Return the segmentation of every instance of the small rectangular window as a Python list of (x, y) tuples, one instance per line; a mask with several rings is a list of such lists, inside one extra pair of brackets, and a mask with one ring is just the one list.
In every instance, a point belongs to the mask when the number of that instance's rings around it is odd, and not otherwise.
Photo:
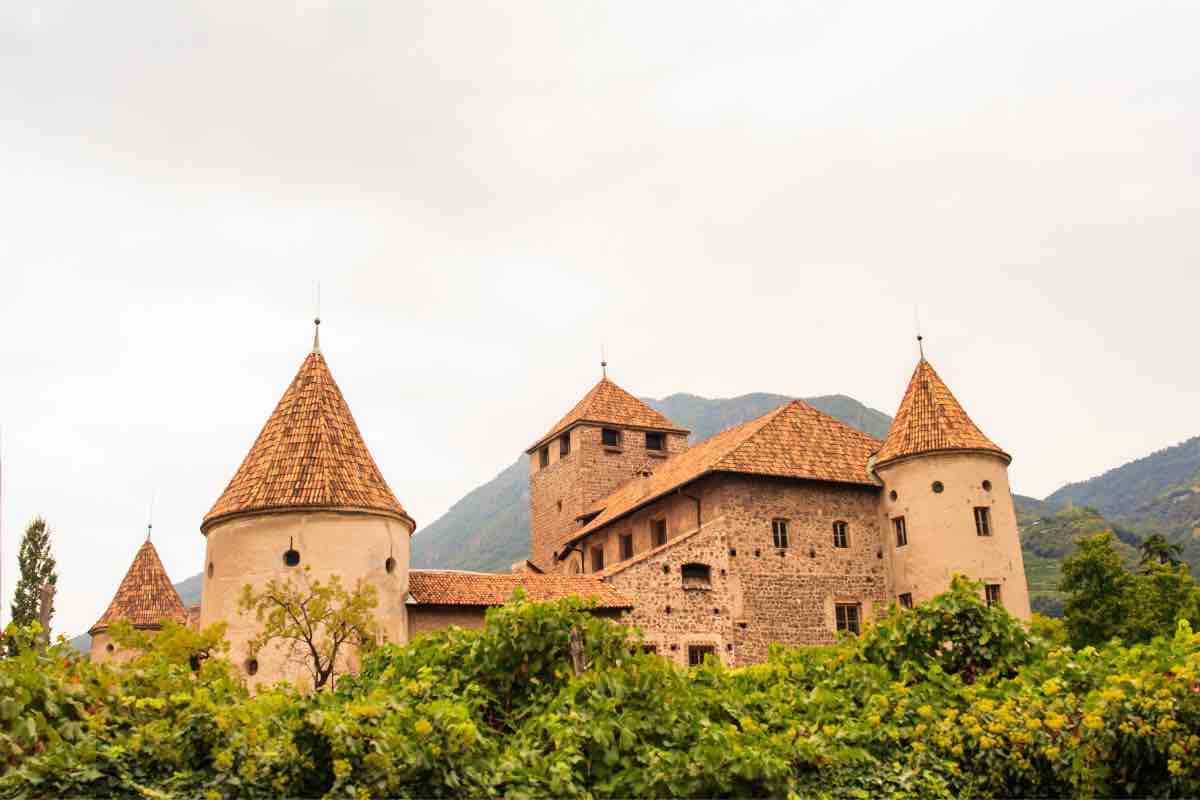
[(666, 544), (667, 540), (667, 523), (666, 519), (655, 519), (650, 521), (651, 538), (653, 547), (657, 547)]
[(559, 439), (559, 452), (560, 458), (569, 455), (570, 451), (570, 433), (565, 433)]
[(907, 534), (905, 518), (902, 516), (893, 519), (893, 524), (896, 540), (896, 547), (902, 547), (907, 545)]
[(836, 627), (837, 631), (848, 631), (856, 635), (860, 634), (860, 627), (861, 605), (856, 603), (837, 603), (835, 607)]
[(629, 534), (624, 534), (620, 536), (620, 554), (621, 560), (626, 560), (632, 558), (634, 551), (633, 535)]
[(649, 450), (661, 451), (665, 450), (665, 434), (661, 433), (646, 432), (645, 437), (646, 448)]
[(781, 549), (789, 547), (788, 530), (788, 521), (784, 519), (774, 519), (772, 523), (773, 542), (775, 547)]
[(544, 446), (539, 451), (539, 464), (540, 468), (544, 468), (548, 466), (549, 462), (549, 446)]
[(689, 667), (695, 667), (703, 664), (705, 656), (711, 654), (715, 655), (715, 646), (711, 645), (689, 645), (688, 650), (688, 659)]
[(985, 587), (985, 596), (987, 607), (996, 607), (1001, 606), (1001, 586), (998, 584), (987, 584)]
[(843, 521), (833, 522), (834, 548), (848, 548), (848, 524)]
[(643, 653), (648, 654), (657, 654), (658, 650), (657, 646), (653, 644), (642, 644), (641, 649)]
[(899, 605), (903, 608), (908, 609), (913, 609), (913, 599), (911, 593), (903, 593), (898, 596)]
[(602, 444), (607, 447), (620, 447), (620, 433), (617, 429), (605, 428), (602, 431)]
[(598, 572), (604, 570), (604, 549), (602, 545), (598, 545), (591, 548), (592, 572)]
[(990, 509), (986, 507), (975, 507), (974, 512), (977, 536), (992, 536), (991, 530)]

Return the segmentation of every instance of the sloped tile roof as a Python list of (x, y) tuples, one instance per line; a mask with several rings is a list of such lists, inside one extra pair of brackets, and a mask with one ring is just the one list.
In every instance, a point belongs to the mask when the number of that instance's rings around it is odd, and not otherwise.
[(882, 444), (872, 437), (818, 411), (802, 401), (793, 400), (753, 420), (725, 431), (667, 460), (649, 477), (636, 477), (593, 506), (589, 513), (599, 514), (583, 528), (571, 534), (560, 543), (560, 548), (606, 525), (663, 495), (707, 473), (726, 472), (877, 486), (867, 471), (868, 458)]
[(320, 351), (310, 353), (275, 408), (229, 484), (203, 520), (200, 530), (205, 531), (220, 518), (244, 513), (286, 509), (375, 511), (412, 521), (390, 489), (369, 452), (351, 412)]
[(188, 614), (177, 591), (172, 584), (152, 543), (147, 539), (137, 552), (132, 563), (108, 608), (89, 631), (92, 635), (116, 622), (124, 620), (137, 627), (157, 627), (164, 619), (185, 624), (188, 620)]
[(991, 451), (1007, 459), (1008, 455), (982, 433), (970, 418), (929, 362), (922, 358), (916, 367), (884, 443), (876, 455), (876, 466), (902, 457), (938, 451), (969, 450)]
[(688, 430), (681, 427), (605, 377), (598, 383), (555, 425), (533, 445), (528, 449), (530, 453), (546, 441), (579, 422), (616, 425), (688, 434)]
[(554, 601), (568, 596), (595, 597), (599, 608), (631, 608), (633, 604), (608, 584), (589, 576), (577, 575), (520, 573), (516, 574), (492, 574), (430, 570), (412, 570), (409, 574), (409, 594), (416, 605), (432, 605), (499, 606), (508, 601), (517, 587), (523, 587), (528, 600), (539, 602)]

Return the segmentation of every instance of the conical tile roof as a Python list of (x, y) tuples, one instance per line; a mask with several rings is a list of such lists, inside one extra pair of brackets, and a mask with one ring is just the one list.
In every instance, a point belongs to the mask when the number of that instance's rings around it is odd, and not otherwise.
[(92, 635), (119, 621), (126, 621), (136, 627), (158, 627), (164, 619), (183, 624), (187, 621), (187, 612), (177, 591), (172, 584), (152, 543), (147, 539), (137, 552), (132, 563), (108, 608), (88, 633)]
[(993, 452), (1008, 460), (1009, 456), (980, 431), (927, 360), (922, 358), (917, 365), (882, 448), (876, 454), (876, 466), (904, 457), (931, 452), (963, 450)]
[(322, 354), (314, 347), (282, 397), (231, 481), (203, 520), (201, 530), (205, 532), (220, 519), (248, 513), (289, 510), (347, 510), (396, 516), (416, 527), (390, 489), (369, 452), (349, 408), (329, 370)]
[(526, 452), (531, 452), (542, 444), (578, 422), (616, 425), (685, 434), (689, 432), (620, 387), (605, 376), (569, 412), (532, 446)]

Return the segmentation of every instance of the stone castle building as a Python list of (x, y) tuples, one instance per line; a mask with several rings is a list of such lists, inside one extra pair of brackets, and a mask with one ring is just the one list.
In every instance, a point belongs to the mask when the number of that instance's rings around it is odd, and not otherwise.
[(106, 631), (119, 618), (153, 633), (165, 619), (205, 626), (226, 622), (231, 657), (253, 682), (302, 678), (303, 671), (279, 650), (248, 651), (258, 623), (236, 605), (242, 589), (295, 575), (307, 565), (314, 578), (369, 581), (377, 589), (379, 622), (387, 640), (399, 642), (450, 625), (481, 626), (486, 608), (504, 603), (519, 585), (535, 601), (577, 595), (597, 599), (597, 612), (640, 627), (648, 647), (680, 664), (695, 663), (710, 653), (731, 665), (762, 661), (771, 642), (798, 645), (831, 643), (839, 630), (854, 631), (893, 601), (908, 607), (945, 590), (956, 572), (984, 582), (986, 599), (1027, 620), (1030, 611), (1005, 452), (981, 433), (925, 358), (919, 361), (887, 437), (881, 442), (796, 400), (692, 446), (684, 429), (605, 378), (530, 448), (530, 557), (505, 574), (409, 569), (410, 540), (416, 526), (381, 475), (314, 338), (314, 345), (224, 491), (200, 523), (205, 542), (202, 602), (186, 610), (147, 539), (107, 610), (91, 631), (93, 659), (122, 658)]

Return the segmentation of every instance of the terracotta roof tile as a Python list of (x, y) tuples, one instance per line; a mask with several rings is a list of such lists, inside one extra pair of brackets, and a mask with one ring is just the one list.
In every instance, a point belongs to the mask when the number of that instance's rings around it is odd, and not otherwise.
[(728, 472), (867, 485), (877, 485), (867, 471), (868, 458), (882, 444), (877, 440), (818, 411), (802, 401), (793, 400), (753, 420), (725, 431), (667, 460), (649, 477), (636, 477), (593, 506), (589, 512), (599, 514), (583, 528), (563, 539), (562, 547), (706, 473)]
[(188, 620), (188, 614), (177, 591), (172, 584), (152, 543), (148, 539), (138, 550), (109, 607), (89, 631), (92, 635), (118, 621), (126, 621), (135, 626), (143, 627), (158, 626), (164, 619), (185, 624)]
[(349, 408), (319, 351), (314, 350), (304, 361), (225, 490), (202, 521), (202, 532), (224, 516), (278, 509), (338, 509), (380, 512), (411, 520), (393, 494), (369, 452)]
[(954, 450), (977, 450), (992, 451), (1008, 460), (1009, 456), (980, 431), (930, 364), (923, 357), (916, 367), (883, 446), (876, 455), (877, 465), (907, 456), (930, 452)]
[(517, 587), (523, 588), (529, 600), (539, 602), (554, 601), (568, 596), (595, 597), (599, 608), (631, 608), (633, 604), (608, 584), (589, 576), (575, 575), (522, 573), (516, 574), (493, 574), (429, 570), (412, 570), (409, 574), (409, 594), (417, 605), (431, 605), (499, 606), (508, 601)]
[(688, 434), (688, 430), (679, 426), (668, 418), (653, 409), (605, 377), (582, 398), (577, 405), (533, 445), (526, 452), (532, 452), (544, 442), (579, 422), (617, 425)]

